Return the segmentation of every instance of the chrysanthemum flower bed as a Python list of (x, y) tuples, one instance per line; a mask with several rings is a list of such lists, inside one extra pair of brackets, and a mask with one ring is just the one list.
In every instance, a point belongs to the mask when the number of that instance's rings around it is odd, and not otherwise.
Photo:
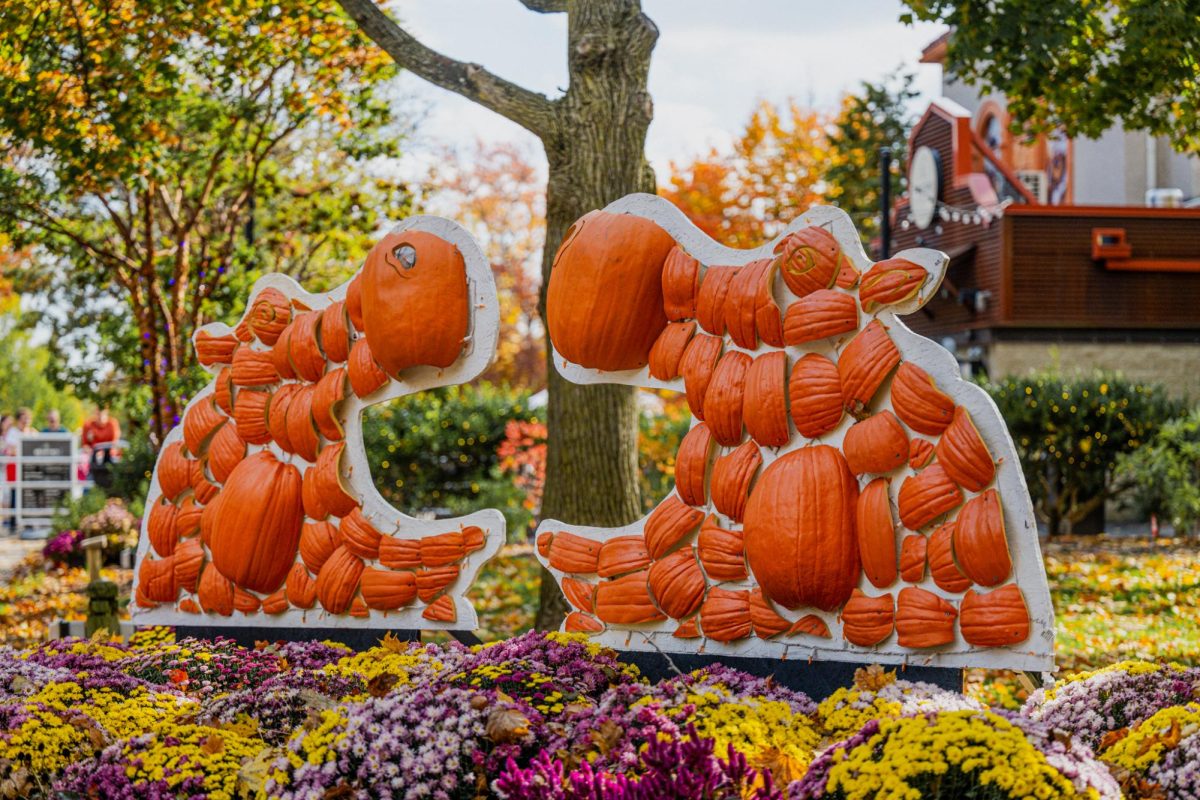
[(305, 798), (486, 798), (588, 800), (871, 798), (1045, 798), (1200, 798), (1200, 669), (1130, 662), (1074, 676), (1034, 695), (1019, 713), (989, 709), (975, 699), (904, 679), (877, 667), (860, 670), (855, 683), (818, 703), (800, 693), (720, 665), (651, 685), (612, 652), (568, 634), (530, 634), (483, 647), (406, 644), (390, 638), (365, 653), (328, 643), (265, 644), (252, 650), (224, 641), (180, 640), (161, 629), (140, 634), (129, 645), (68, 639), (26, 650), (0, 649), (0, 796), (16, 798)]

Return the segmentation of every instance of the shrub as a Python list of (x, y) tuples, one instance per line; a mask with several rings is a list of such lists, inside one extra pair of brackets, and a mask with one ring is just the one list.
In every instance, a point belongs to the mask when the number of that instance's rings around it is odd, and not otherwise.
[(1200, 407), (1184, 417), (1164, 424), (1147, 444), (1121, 459), (1117, 473), (1134, 484), (1132, 503), (1143, 514), (1160, 514), (1170, 521), (1177, 533), (1195, 534), (1200, 527)]

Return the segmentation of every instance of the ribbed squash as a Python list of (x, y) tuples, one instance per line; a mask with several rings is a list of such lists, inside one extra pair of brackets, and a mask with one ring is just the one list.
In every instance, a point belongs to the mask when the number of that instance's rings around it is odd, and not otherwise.
[(335, 549), (342, 544), (341, 538), (338, 528), (328, 521), (303, 524), (299, 547), (299, 552), (301, 559), (309, 571), (314, 574), (318, 573)]
[(312, 407), (315, 390), (314, 385), (303, 385), (295, 391), (287, 405), (286, 420), (288, 438), (295, 454), (306, 461), (315, 464), (320, 446), (320, 440), (312, 416)]
[(352, 599), (349, 611), (347, 613), (349, 617), (354, 618), (366, 619), (370, 617), (370, 610), (365, 603), (360, 595), (357, 595)]
[(837, 365), (841, 382), (845, 407), (854, 415), (863, 414), (880, 386), (900, 361), (900, 353), (883, 326), (878, 320), (873, 320), (855, 336), (840, 354)]
[(697, 560), (695, 551), (691, 548), (685, 548), (676, 551), (657, 561), (650, 568), (648, 574), (649, 586), (659, 608), (672, 619), (683, 619), (697, 610), (704, 596), (706, 585), (705, 577)]
[(382, 534), (363, 514), (360, 508), (355, 508), (342, 518), (339, 527), (342, 543), (349, 552), (361, 558), (372, 560), (379, 558)]
[(748, 575), (746, 566), (743, 535), (741, 531), (723, 529), (716, 524), (716, 517), (710, 515), (702, 525), (697, 541), (697, 550), (702, 566), (710, 579), (717, 582), (744, 580)]
[(864, 574), (876, 588), (886, 588), (895, 582), (897, 575), (897, 565), (895, 529), (889, 498), (889, 481), (885, 478), (876, 478), (863, 488), (858, 498), (856, 509), (856, 532), (860, 557)]
[(700, 525), (704, 512), (689, 507), (682, 502), (676, 494), (671, 494), (652, 511), (647, 520), (644, 530), (646, 545), (652, 559), (660, 559)]
[(351, 553), (344, 545), (337, 547), (323, 565), (316, 578), (315, 587), (317, 600), (324, 609), (333, 614), (342, 614), (348, 610), (355, 595), (364, 570), (363, 560)]
[(318, 482), (318, 470), (314, 467), (306, 470), (303, 475), (302, 482), (302, 502), (305, 515), (314, 520), (325, 520), (330, 513), (323, 500)]
[(544, 532), (537, 535), (536, 544), (537, 553), (544, 558), (548, 558), (551, 542), (552, 544), (553, 534), (549, 532)]
[(246, 317), (247, 324), (257, 337), (267, 345), (273, 345), (291, 319), (291, 306), (286, 296), (279, 290), (272, 287), (267, 287), (257, 294)]
[(274, 365), (270, 351), (258, 351), (245, 347), (240, 347), (233, 355), (231, 378), (233, 385), (240, 387), (257, 387), (273, 385), (279, 381), (279, 375)]
[(713, 467), (711, 493), (713, 503), (717, 510), (735, 522), (742, 522), (754, 477), (762, 463), (762, 456), (757, 446), (751, 441), (747, 441), (729, 453), (717, 459)]
[(273, 440), (284, 452), (295, 453), (295, 446), (292, 442), (289, 434), (287, 417), (289, 405), (302, 386), (293, 383), (283, 385), (272, 393), (267, 413), (267, 426)]
[(928, 543), (926, 537), (920, 534), (909, 534), (902, 540), (900, 556), (900, 575), (902, 580), (911, 583), (918, 583), (924, 579), (927, 548)]
[(948, 476), (940, 464), (935, 463), (917, 474), (904, 479), (898, 494), (898, 505), (901, 522), (909, 529), (918, 530), (942, 515), (958, 507), (962, 500), (962, 495), (957, 485)]
[(206, 367), (216, 364), (230, 364), (239, 345), (237, 340), (233, 335), (213, 336), (202, 330), (195, 334), (194, 341), (197, 360)]
[(361, 595), (368, 608), (379, 610), (396, 610), (413, 602), (417, 597), (416, 575), (410, 571), (394, 571), (368, 567), (363, 570), (360, 581)]
[(836, 428), (844, 413), (842, 389), (837, 365), (821, 354), (809, 353), (798, 360), (793, 366), (788, 386), (790, 414), (798, 432), (809, 438), (816, 438)]
[(556, 252), (547, 289), (547, 320), (550, 337), (557, 352), (570, 361), (586, 367), (609, 371), (636, 369), (646, 364), (650, 348), (668, 322), (664, 309), (663, 278), (665, 264), (675, 245), (674, 240), (654, 222), (633, 215), (593, 211), (576, 221)]
[(548, 556), (549, 566), (567, 573), (587, 574), (596, 573), (601, 543), (591, 539), (567, 532), (555, 532), (551, 541)]
[(286, 598), (286, 590), (282, 589), (262, 599), (262, 610), (265, 614), (272, 615), (280, 614), (285, 612), (289, 609), (289, 604)]
[(779, 635), (789, 629), (790, 623), (782, 617), (773, 609), (761, 590), (756, 588), (750, 592), (750, 608), (752, 627), (755, 635), (764, 639)]
[(839, 271), (835, 281), (835, 285), (843, 289), (852, 289), (859, 282), (860, 274), (847, 257), (843, 257)]
[(447, 595), (445, 595), (436, 599), (426, 607), (422, 613), (422, 617), (431, 621), (448, 623), (456, 621), (456, 610), (453, 598)]
[(687, 346), (696, 331), (696, 323), (692, 321), (669, 323), (658, 337), (651, 349), (648, 357), (649, 373), (653, 378), (664, 381), (671, 381), (680, 376), (680, 363)]
[(213, 613), (223, 616), (231, 616), (234, 609), (234, 593), (235, 587), (232, 581), (219, 572), (210, 562), (203, 570), (200, 577), (197, 595), (200, 605), (206, 613)]
[(927, 440), (913, 437), (909, 444), (908, 462), (910, 467), (915, 470), (920, 470), (930, 463), (935, 453), (934, 445)]
[(236, 466), (221, 493), (213, 526), (211, 546), (213, 564), (241, 588), (268, 594), (280, 587), (296, 557), (304, 514), (301, 495), (301, 476), (295, 466), (278, 461), (270, 452), (264, 451), (249, 456)]
[(181, 613), (198, 614), (202, 612), (202, 610), (196, 601), (190, 597), (186, 597), (178, 603), (177, 608)]
[(344, 447), (344, 442), (324, 446), (319, 453), (315, 465), (308, 471), (314, 474), (315, 487), (321, 498), (321, 503), (333, 516), (344, 517), (360, 504), (343, 488), (340, 470), (341, 457)]
[(193, 536), (199, 531), (203, 508), (197, 504), (194, 497), (187, 497), (179, 503), (177, 512), (174, 517), (175, 529), (176, 536), (181, 539)]
[(837, 290), (821, 289), (794, 302), (788, 306), (783, 322), (783, 333), (785, 344), (794, 346), (858, 330), (858, 307), (853, 296)]
[(140, 565), (138, 574), (139, 592), (147, 599), (157, 603), (174, 602), (178, 593), (178, 587), (174, 574), (174, 568), (175, 560), (173, 556), (159, 559), (143, 558)]
[(1012, 564), (1005, 532), (1003, 513), (998, 493), (995, 488), (969, 499), (957, 516), (953, 536), (953, 550), (955, 559), (965, 575), (976, 583), (985, 586), (994, 586), (1004, 581), (1011, 572)]
[(237, 394), (234, 407), (234, 418), (240, 436), (249, 444), (265, 444), (273, 440), (267, 425), (267, 409), (272, 395), (265, 391), (240, 390)]
[(815, 614), (809, 614), (802, 617), (792, 624), (788, 631), (788, 635), (809, 635), (827, 639), (831, 637), (831, 633), (825, 621)]
[(696, 319), (702, 329), (716, 336), (724, 336), (728, 330), (726, 321), (727, 299), (732, 285), (740, 268), (735, 266), (719, 266), (706, 269), (702, 277), (696, 304)]
[(147, 523), (147, 532), (148, 540), (155, 553), (162, 557), (170, 556), (174, 551), (178, 540), (175, 528), (176, 506), (160, 498), (159, 502), (154, 503), (150, 508)]
[(254, 341), (255, 335), (244, 319), (238, 322), (234, 329), (234, 335), (237, 340), (242, 343), (249, 343)]
[(564, 595), (570, 604), (576, 608), (589, 613), (593, 611), (594, 605), (596, 585), (586, 581), (568, 577), (563, 579), (561, 584)]
[(783, 346), (782, 317), (771, 290), (774, 267), (771, 259), (763, 259), (743, 265), (729, 288), (726, 303), (725, 320), (729, 335), (738, 346), (751, 350), (757, 348), (760, 337), (774, 346)]
[(193, 491), (195, 500), (202, 504), (208, 504), (212, 502), (220, 491), (220, 487), (208, 480), (203, 465), (197, 464), (194, 474)]
[(415, 569), (422, 566), (420, 541), (416, 540), (406, 539), (388, 535), (383, 535), (380, 540), (379, 549), (379, 561), (383, 566), (393, 569)]
[(217, 410), (210, 395), (196, 401), (185, 413), (183, 423), (183, 431), (184, 441), (190, 454), (199, 458), (205, 454), (208, 440), (227, 419)]
[(350, 331), (344, 302), (340, 301), (329, 304), (323, 311), (319, 328), (320, 334), (320, 344), (326, 358), (330, 361), (336, 363), (343, 363), (348, 359), (350, 343)]
[(859, 300), (865, 312), (871, 314), (886, 306), (901, 304), (915, 297), (928, 278), (928, 272), (921, 266), (902, 258), (891, 258), (874, 264), (862, 277), (859, 289)]
[(895, 625), (898, 643), (901, 647), (914, 648), (930, 648), (949, 644), (954, 641), (954, 625), (958, 614), (954, 606), (934, 593), (915, 587), (905, 587), (899, 592), (895, 617)]
[(671, 635), (675, 638), (684, 639), (691, 639), (700, 638), (701, 634), (698, 623), (698, 618), (694, 616), (693, 617), (679, 624)]
[(700, 263), (676, 245), (668, 255), (664, 264), (661, 281), (662, 285), (664, 311), (668, 320), (675, 321), (694, 319), (696, 300), (700, 282)]
[(212, 502), (204, 507), (201, 514), (201, 527), (200, 538), (205, 547), (211, 549), (213, 530), (215, 526), (215, 522), (221, 503), (221, 496), (219, 493), (217, 498)]
[(688, 405), (696, 419), (704, 419), (704, 401), (707, 390), (722, 349), (722, 342), (720, 338), (697, 333), (690, 341), (680, 362), (679, 369), (683, 377)]
[(676, 489), (685, 503), (692, 506), (701, 506), (707, 502), (707, 476), (712, 450), (712, 438), (706, 423), (698, 423), (691, 428), (683, 438), (677, 450), (675, 472)]
[(699, 616), (701, 629), (705, 637), (721, 642), (735, 641), (749, 637), (752, 632), (752, 622), (749, 592), (745, 590), (729, 590), (718, 587), (709, 590), (702, 604)]
[(564, 632), (573, 633), (583, 633), (587, 634), (600, 632), (604, 630), (604, 625), (591, 616), (578, 612), (572, 612), (566, 616), (563, 625)]
[(723, 446), (734, 446), (742, 440), (742, 412), (746, 375), (752, 363), (752, 357), (740, 351), (727, 351), (720, 359), (707, 388), (704, 401), (705, 417), (714, 439)]
[(953, 539), (956, 522), (950, 521), (938, 527), (929, 537), (927, 552), (930, 575), (936, 585), (944, 591), (955, 593), (964, 591), (972, 585), (972, 581), (962, 573), (955, 561), (953, 550)]
[(387, 374), (376, 362), (370, 346), (365, 338), (355, 341), (347, 364), (347, 372), (352, 390), (357, 397), (364, 398), (372, 394), (387, 384), (389, 379)]
[(322, 436), (329, 441), (340, 441), (344, 436), (342, 425), (336, 414), (336, 408), (346, 396), (346, 377), (344, 369), (339, 368), (326, 373), (317, 384), (314, 391), (311, 410), (314, 423)]
[(1030, 631), (1030, 621), (1027, 607), (1020, 589), (1014, 584), (1009, 584), (987, 593), (979, 593), (969, 589), (963, 597), (961, 607), (960, 630), (965, 641), (972, 645), (980, 647), (1001, 647), (1015, 645), (1028, 639)]
[(218, 373), (214, 380), (213, 399), (219, 409), (228, 416), (233, 415), (233, 396), (232, 371), (230, 367), (223, 367)]
[(907, 435), (900, 423), (891, 412), (885, 410), (874, 414), (856, 423), (849, 428), (844, 438), (842, 448), (851, 471), (857, 475), (868, 473), (880, 474), (892, 471), (905, 463), (908, 457), (909, 448)]
[(261, 601), (258, 597), (235, 586), (233, 601), (234, 609), (245, 614), (253, 614), (258, 612), (261, 606)]
[(939, 389), (933, 379), (924, 370), (907, 361), (898, 368), (891, 386), (891, 402), (896, 415), (909, 427), (915, 431), (928, 435), (940, 435), (951, 422), (955, 404), (948, 396)]
[(798, 297), (803, 297), (819, 290), (832, 288), (845, 258), (837, 241), (831, 233), (823, 228), (814, 226), (801, 229), (786, 236), (775, 246), (776, 264), (787, 287)]
[(608, 578), (643, 569), (650, 566), (651, 560), (642, 535), (629, 535), (615, 537), (604, 542), (600, 547), (596, 572), (599, 577)]
[(311, 609), (316, 601), (316, 583), (302, 563), (298, 562), (291, 567), (287, 576), (285, 588), (285, 596), (290, 604), (301, 609)]
[(749, 566), (760, 586), (772, 600), (790, 610), (809, 605), (830, 612), (843, 604), (858, 581), (860, 562), (854, 527), (858, 487), (840, 452), (831, 446), (817, 445), (789, 452), (769, 465), (758, 479), (747, 505), (743, 530)]
[(894, 627), (894, 604), (892, 595), (886, 594), (876, 597), (871, 597), (855, 588), (850, 598), (846, 603), (840, 615), (843, 637), (851, 643), (864, 647), (872, 647), (887, 639)]
[(165, 446), (160, 453), (156, 468), (159, 485), (164, 497), (169, 500), (176, 500), (181, 493), (190, 488), (191, 480), (192, 461), (184, 455), (184, 446), (182, 442), (176, 441)]
[(742, 414), (745, 427), (752, 438), (761, 446), (776, 448), (786, 445), (790, 439), (787, 399), (787, 356), (785, 352), (779, 350), (757, 355), (746, 374)]
[(964, 407), (960, 406), (955, 409), (951, 423), (945, 430), (936, 448), (938, 460), (950, 477), (967, 490), (977, 492), (990, 484), (995, 474), (995, 465), (987, 448), (969, 413)]
[(654, 603), (649, 591), (648, 582), (649, 575), (646, 569), (613, 580), (603, 581), (597, 586), (595, 598), (595, 614), (601, 620), (610, 624), (633, 624), (659, 621), (666, 618)]
[(418, 540), (422, 563), (428, 567), (437, 567), (462, 561), (468, 553), (463, 532), (459, 531), (453, 531), (445, 533), (424, 537)]
[(293, 380), (298, 377), (290, 358), (290, 341), (294, 326), (290, 323), (283, 331), (271, 349), (272, 362), (280, 378), (287, 380)]
[(246, 455), (246, 443), (239, 437), (235, 422), (228, 422), (219, 429), (210, 443), (208, 453), (208, 468), (216, 482), (223, 483)]
[(353, 327), (360, 332), (365, 330), (362, 308), (362, 277), (360, 272), (347, 285), (345, 300), (347, 314)]
[(322, 313), (314, 311), (308, 311), (299, 315), (294, 319), (288, 345), (288, 356), (298, 377), (307, 382), (317, 382), (325, 372), (326, 360), (320, 348), (318, 338)]

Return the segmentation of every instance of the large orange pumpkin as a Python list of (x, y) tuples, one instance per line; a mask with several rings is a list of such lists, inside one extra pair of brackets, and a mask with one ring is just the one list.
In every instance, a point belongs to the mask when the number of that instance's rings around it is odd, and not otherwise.
[(745, 426), (751, 437), (763, 447), (781, 447), (787, 444), (790, 438), (787, 401), (787, 355), (782, 349), (757, 356), (746, 373), (742, 413)]
[(784, 317), (783, 326), (784, 341), (788, 345), (798, 345), (858, 330), (858, 308), (853, 296), (836, 290), (821, 289), (790, 304)]
[(712, 470), (711, 493), (713, 503), (717, 510), (735, 522), (742, 522), (753, 479), (762, 463), (762, 457), (757, 446), (751, 441), (747, 441), (737, 448), (716, 460)]
[(847, 410), (857, 415), (863, 413), (879, 387), (900, 361), (900, 353), (882, 324), (878, 320), (874, 320), (855, 336), (840, 354), (837, 365), (842, 386), (843, 398)]
[(909, 454), (908, 437), (900, 423), (891, 412), (884, 410), (859, 421), (849, 428), (844, 439), (842, 448), (851, 471), (856, 474), (871, 473), (879, 474), (889, 472), (905, 463)]
[(1005, 580), (1011, 572), (1012, 565), (1005, 533), (1004, 519), (999, 496), (994, 488), (967, 501), (957, 516), (953, 537), (954, 556), (964, 574), (978, 584), (985, 586), (994, 586)]
[(981, 647), (997, 647), (1010, 646), (1024, 641), (1029, 637), (1030, 625), (1028, 612), (1021, 590), (1014, 584), (1009, 584), (988, 593), (978, 593), (969, 589), (963, 598), (961, 607), (960, 630), (964, 639), (970, 644)]
[(793, 451), (772, 462), (758, 479), (747, 505), (743, 528), (746, 551), (751, 571), (769, 598), (789, 609), (811, 606), (828, 611), (841, 607), (857, 584), (860, 564), (855, 531), (855, 508), (859, 489), (840, 452), (831, 446), (817, 445)]
[(958, 487), (948, 476), (940, 464), (935, 463), (917, 474), (904, 479), (898, 494), (898, 507), (901, 520), (906, 527), (912, 530), (918, 530), (942, 515), (956, 508), (962, 501), (962, 494)]
[(843, 395), (837, 366), (825, 356), (810, 352), (798, 360), (793, 366), (788, 386), (791, 418), (801, 436), (815, 438), (835, 429), (843, 415)]
[(557, 352), (570, 361), (583, 366), (608, 371), (636, 369), (646, 364), (649, 351), (668, 321), (664, 310), (663, 281), (664, 264), (675, 246), (673, 239), (654, 222), (632, 215), (593, 211), (576, 221), (564, 239), (554, 259), (547, 291), (547, 320), (550, 337)]
[(705, 419), (714, 439), (721, 445), (726, 447), (736, 445), (743, 439), (743, 402), (745, 391), (746, 376), (753, 359), (744, 352), (730, 350), (720, 358), (706, 389), (704, 401)]
[(952, 643), (954, 639), (954, 623), (958, 613), (954, 606), (934, 593), (915, 587), (905, 587), (899, 592), (894, 625), (898, 636), (897, 641), (900, 646), (911, 648), (930, 648)]
[(889, 481), (885, 478), (875, 478), (860, 492), (856, 508), (856, 528), (859, 552), (863, 570), (869, 581), (877, 588), (886, 588), (896, 581), (897, 573), (895, 529), (889, 498)]
[(935, 529), (928, 539), (927, 554), (930, 574), (936, 585), (944, 591), (954, 593), (962, 592), (972, 585), (972, 581), (962, 573), (954, 559), (952, 542), (956, 522), (950, 521)]
[(704, 399), (715, 368), (721, 353), (723, 343), (721, 338), (702, 334), (698, 334), (691, 339), (679, 363), (679, 370), (684, 380), (687, 403), (694, 416), (698, 419), (704, 419)]
[(928, 277), (928, 272), (921, 266), (902, 258), (892, 258), (874, 264), (861, 278), (859, 293), (859, 300), (865, 312), (870, 314), (885, 306), (902, 303), (915, 297)]
[(923, 370), (907, 361), (898, 368), (891, 386), (891, 402), (897, 416), (914, 431), (928, 435), (939, 435), (951, 421), (955, 403), (937, 387), (932, 378)]
[(662, 275), (662, 285), (664, 310), (668, 319), (674, 321), (694, 319), (696, 298), (699, 289), (700, 275), (700, 263), (676, 245), (670, 252), (664, 264)]
[(221, 493), (213, 525), (211, 547), (213, 564), (241, 588), (266, 594), (272, 593), (282, 585), (296, 557), (304, 515), (301, 493), (301, 475), (295, 466), (278, 461), (273, 454), (263, 451), (247, 457), (234, 468)]
[(775, 246), (776, 264), (787, 287), (799, 298), (819, 290), (832, 288), (845, 258), (835, 237), (823, 228), (814, 226), (801, 229), (786, 236)]
[(951, 423), (945, 430), (936, 448), (938, 459), (950, 477), (969, 491), (979, 492), (990, 483), (995, 474), (995, 466), (991, 456), (969, 413), (964, 407), (960, 406), (955, 409)]
[(648, 571), (648, 583), (659, 608), (672, 619), (683, 619), (698, 609), (705, 593), (706, 585), (705, 577), (697, 560), (695, 551), (691, 548), (683, 548), (654, 563)]
[(891, 634), (894, 626), (894, 603), (892, 595), (886, 594), (876, 597), (870, 597), (856, 588), (842, 610), (840, 615), (843, 625), (842, 633), (846, 640), (863, 647), (869, 647), (879, 644)]
[(649, 356), (649, 373), (653, 378), (664, 381), (672, 381), (680, 375), (680, 363), (687, 346), (695, 332), (696, 321), (670, 322), (658, 337), (651, 349)]
[(456, 246), (434, 234), (416, 231), (387, 234), (368, 254), (362, 273), (362, 311), (366, 336), (372, 344), (372, 354), (384, 372), (394, 376), (411, 367), (422, 365), (443, 368), (455, 363), (462, 351), (469, 324), (469, 305), (465, 261)]
[(675, 473), (677, 491), (685, 503), (692, 506), (701, 506), (707, 502), (707, 476), (712, 450), (712, 437), (705, 423), (698, 423), (689, 430), (682, 440), (677, 450)]

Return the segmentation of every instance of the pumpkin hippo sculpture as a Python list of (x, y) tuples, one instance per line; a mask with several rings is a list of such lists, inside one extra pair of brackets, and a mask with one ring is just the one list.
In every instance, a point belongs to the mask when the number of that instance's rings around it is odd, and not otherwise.
[(363, 448), (361, 418), (365, 407), (424, 389), (467, 382), (484, 370), (493, 357), (499, 317), (495, 285), (486, 259), (464, 229), (445, 220), (414, 216), (373, 247), (362, 269), (347, 283), (327, 293), (309, 294), (287, 277), (269, 274), (256, 284), (242, 320), (233, 328), (213, 323), (194, 335), (197, 359), (216, 377), (191, 403), (164, 443), (153, 475), (139, 547), (134, 596), (134, 622), (139, 624), (298, 625), (334, 617), (338, 627), (379, 627), (383, 615), (389, 627), (474, 629), (476, 613), (462, 595), (477, 571), (504, 540), (504, 518), (497, 510), (481, 511), (456, 520), (426, 521), (408, 517), (391, 508), (374, 488)]
[(575, 383), (618, 383), (684, 392), (694, 420), (676, 453), (674, 490), (646, 518), (618, 530), (586, 528), (547, 519), (538, 529), (537, 550), (574, 608), (563, 625), (617, 647), (773, 657), (873, 660), (956, 667), (977, 664), (1026, 669), (1051, 669), (1053, 619), (1028, 490), (1000, 413), (981, 389), (962, 380), (951, 353), (908, 330), (897, 318), (920, 308), (941, 284), (947, 258), (933, 250), (913, 250), (870, 264), (847, 215), (834, 208), (813, 208), (768, 245), (745, 252), (715, 244), (662, 199), (635, 194), (576, 221), (557, 252), (548, 289), (548, 323), (557, 370)]

